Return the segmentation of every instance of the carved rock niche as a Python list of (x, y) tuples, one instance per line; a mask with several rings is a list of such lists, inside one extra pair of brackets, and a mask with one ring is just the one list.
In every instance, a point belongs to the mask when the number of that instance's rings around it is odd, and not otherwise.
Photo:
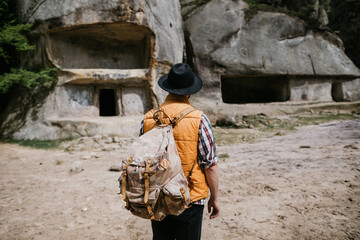
[(285, 76), (221, 76), (221, 85), (222, 99), (224, 103), (233, 103), (237, 104), (250, 103), (283, 102), (288, 101), (290, 97), (290, 88), (289, 79)]
[[(99, 23), (72, 27), (52, 29), (47, 32), (48, 44), (47, 49), (50, 60), (57, 66), (62, 69), (59, 79), (59, 85), (66, 87), (69, 99), (81, 99), (81, 96), (70, 96), (69, 93), (77, 93), (76, 89), (83, 89), (84, 85), (87, 86), (88, 95), (92, 96), (92, 107), (98, 108), (96, 115), (101, 116), (118, 116), (144, 114), (150, 107), (150, 93), (148, 72), (150, 67), (151, 51), (154, 48), (151, 46), (153, 35), (151, 30), (146, 27), (130, 23)], [(76, 111), (84, 112), (77, 115), (94, 115), (94, 111), (90, 112), (86, 111), (85, 107), (90, 107), (79, 104)]]

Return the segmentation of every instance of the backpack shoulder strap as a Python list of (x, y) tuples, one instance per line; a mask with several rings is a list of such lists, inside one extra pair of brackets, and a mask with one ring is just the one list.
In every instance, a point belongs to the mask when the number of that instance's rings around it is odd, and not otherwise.
[(182, 112), (172, 119), (171, 118), (166, 112), (161, 109), (155, 110), (153, 115), (153, 119), (161, 126), (165, 125), (169, 125), (169, 124), (165, 124), (162, 113), (163, 114), (165, 114), (165, 116), (170, 120), (170, 126), (171, 124), (173, 128), (174, 127), (185, 117), (190, 113), (196, 110), (192, 107), (191, 107), (183, 110)]
[(173, 124), (172, 120), (169, 115), (165, 113), (166, 112), (161, 109), (154, 110), (156, 109), (154, 109), (153, 119), (155, 120), (158, 125), (163, 126), (169, 125), (170, 124), (166, 124), (164, 118), (163, 113), (169, 120), (171, 125), (172, 124)]
[[(179, 122), (190, 113), (196, 110), (192, 107), (191, 107), (184, 110), (177, 116), (173, 119), (174, 123), (173, 126), (174, 128), (178, 122)], [(193, 183), (191, 179), (191, 176), (194, 168), (197, 162), (197, 159), (195, 159), (192, 167), (187, 179), (189, 183), (189, 186), (192, 185), (189, 190), (191, 191), (193, 188)]]
[(172, 124), (174, 128), (184, 117), (185, 117), (190, 113), (196, 110), (197, 109), (195, 109), (192, 107), (184, 109), (181, 113), (172, 119)]

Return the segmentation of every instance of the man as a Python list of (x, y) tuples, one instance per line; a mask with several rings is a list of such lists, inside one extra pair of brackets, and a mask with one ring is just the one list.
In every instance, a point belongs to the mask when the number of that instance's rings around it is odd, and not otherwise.
[[(189, 181), (189, 185), (191, 201), (190, 207), (178, 216), (169, 215), (162, 221), (152, 221), (153, 240), (196, 240), (201, 238), (201, 230), (203, 211), (209, 188), (211, 193), (208, 205), (208, 211), (211, 219), (215, 218), (219, 215), (220, 211), (218, 200), (218, 159), (215, 152), (215, 144), (211, 126), (207, 116), (200, 111), (196, 110), (189, 114), (176, 125), (173, 129), (174, 137), (181, 160), (184, 172)], [(169, 93), (165, 101), (160, 107), (166, 114), (173, 118), (186, 109), (191, 107), (188, 100), (191, 95), (199, 91), (202, 87), (202, 80), (193, 74), (189, 66), (183, 63), (178, 63), (173, 66), (168, 73), (159, 79), (158, 84), (160, 87)], [(153, 117), (154, 110), (151, 110), (145, 115), (140, 132), (140, 134), (148, 132), (157, 124)]]

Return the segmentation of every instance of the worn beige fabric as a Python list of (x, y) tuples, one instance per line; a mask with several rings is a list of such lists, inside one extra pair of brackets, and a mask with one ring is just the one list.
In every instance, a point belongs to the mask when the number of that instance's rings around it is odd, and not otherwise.
[(125, 201), (127, 201), (129, 210), (135, 215), (143, 218), (150, 219), (149, 211), (144, 201), (145, 191), (145, 183), (144, 172), (149, 158), (152, 158), (149, 170), (150, 181), (149, 182), (149, 204), (154, 214), (154, 220), (160, 221), (169, 214), (178, 215), (182, 213), (190, 202), (190, 196), (188, 188), (188, 184), (181, 165), (181, 161), (177, 151), (176, 145), (174, 140), (172, 126), (157, 126), (137, 139), (130, 147), (122, 159), (122, 170), (125, 169), (129, 159), (131, 160), (126, 171), (126, 183), (122, 182), (124, 173), (122, 172), (119, 179), (120, 185), (120, 193), (124, 183), (126, 187)]

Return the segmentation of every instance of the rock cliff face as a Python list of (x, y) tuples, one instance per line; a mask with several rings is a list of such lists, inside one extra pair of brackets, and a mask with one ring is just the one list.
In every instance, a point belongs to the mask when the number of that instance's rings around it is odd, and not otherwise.
[[(196, 97), (201, 107), (206, 109), (209, 101), (215, 102), (219, 109), (227, 109), (229, 104), (298, 101), (352, 101), (360, 99), (359, 80), (359, 70), (344, 53), (341, 47), (341, 41), (335, 36), (327, 32), (313, 32), (302, 20), (281, 13), (259, 12), (246, 21), (245, 14), (248, 7), (246, 3), (241, 1), (221, 0), (213, 0), (192, 12), (185, 22), (185, 33), (187, 45), (187, 57), (197, 71), (201, 78), (205, 80), (204, 94)], [(213, 111), (213, 107), (209, 107), (208, 111)], [(233, 115), (233, 107), (231, 111)]]
[(174, 64), (183, 61), (183, 54), (185, 49), (187, 61), (204, 81), (204, 87), (201, 93), (194, 96), (193, 101), (196, 107), (204, 109), (213, 122), (223, 117), (236, 120), (244, 103), (338, 101), (354, 101), (360, 99), (360, 72), (344, 53), (339, 39), (330, 33), (313, 31), (300, 19), (281, 13), (259, 12), (250, 18), (244, 17), (249, 6), (243, 1), (221, 0), (212, 0), (197, 8), (183, 22), (179, 0), (124, 0), (120, 1), (108, 0), (67, 0), (63, 1), (51, 0), (18, 0), (18, 11), (20, 19), (24, 22), (34, 23), (35, 28), (32, 32), (32, 41), (37, 47), (36, 51), (23, 56), (22, 65), (32, 68), (55, 66), (60, 68), (58, 84), (39, 106), (27, 113), (24, 124), (19, 130), (10, 127), (14, 117), (11, 113), (2, 125), (3, 135), (18, 138), (56, 139), (72, 136), (92, 135), (102, 133), (129, 136), (137, 135), (139, 122), (146, 111), (164, 100), (166, 93), (157, 87), (156, 80)]
[[(131, 121), (130, 116), (141, 116), (155, 104), (164, 97), (164, 93), (160, 91), (155, 81), (162, 75), (174, 64), (182, 61), (184, 45), (181, 14), (179, 2), (175, 0), (165, 1), (149, 1), (141, 0), (129, 1), (95, 0), (90, 1), (79, 0), (75, 1), (71, 0), (62, 1), (50, 0), (41, 1), (35, 0), (18, 0), (18, 7), (19, 17), (23, 22), (34, 23), (33, 40), (37, 47), (37, 52), (26, 55), (22, 58), (22, 64), (28, 67), (36, 67), (55, 66), (61, 69), (58, 83), (55, 89), (45, 100), (43, 105), (36, 110), (36, 118), (30, 112), (26, 118), (26, 124), (12, 136), (16, 138), (29, 138), (52, 139), (72, 136), (91, 135), (103, 132), (125, 136), (132, 136), (136, 135), (139, 122)], [(4, 135), (10, 134), (13, 129), (4, 130)], [(11, 121), (11, 115), (6, 121)]]

